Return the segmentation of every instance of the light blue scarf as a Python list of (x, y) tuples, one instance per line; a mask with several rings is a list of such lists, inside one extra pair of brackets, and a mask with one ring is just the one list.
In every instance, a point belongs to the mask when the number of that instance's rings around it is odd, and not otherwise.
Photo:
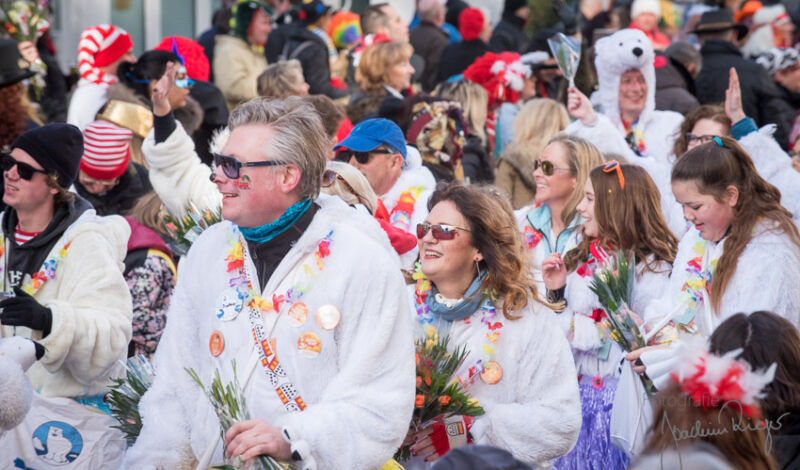
[(251, 228), (239, 227), (240, 231), (246, 240), (255, 243), (264, 243), (273, 239), (294, 224), (308, 209), (311, 205), (312, 199), (306, 199), (291, 206), (274, 222), (257, 227)]
[(436, 301), (435, 296), (438, 292), (435, 286), (431, 286), (431, 290), (426, 297), (425, 301), (431, 313), (436, 317), (440, 317), (445, 320), (452, 322), (466, 318), (474, 313), (486, 299), (486, 294), (478, 294), (482, 287), (486, 277), (484, 273), (474, 279), (468, 288), (462, 300), (452, 307), (448, 307), (444, 304)]

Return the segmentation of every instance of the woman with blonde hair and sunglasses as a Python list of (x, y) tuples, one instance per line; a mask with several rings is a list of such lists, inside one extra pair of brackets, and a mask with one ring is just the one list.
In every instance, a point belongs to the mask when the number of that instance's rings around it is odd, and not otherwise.
[(508, 201), (495, 190), (455, 182), (440, 185), (429, 201), (430, 212), (423, 223), (417, 226), (420, 257), (414, 277), (418, 281), (410, 293), (415, 309), (415, 321), (421, 335), (449, 335), (451, 347), (464, 346), (470, 353), (455, 374), (486, 413), (474, 418), (463, 416), (440, 417), (418, 432), (411, 431), (408, 438), (414, 458), (404, 464), (408, 469), (423, 468), (452, 449), (469, 443), (488, 444), (509, 451), (518, 459), (538, 467), (564, 454), (573, 446), (580, 427), (580, 409), (574, 364), (566, 341), (553, 312), (538, 297), (536, 287), (530, 276), (529, 262)]
[(621, 165), (615, 160), (591, 170), (583, 191), (584, 196), (577, 209), (583, 219), (582, 242), (563, 257), (554, 252), (543, 262), (543, 274), (549, 300), (566, 302), (565, 310), (557, 316), (570, 342), (578, 373), (584, 423), (575, 449), (554, 464), (560, 470), (585, 468), (587, 462), (611, 470), (626, 468), (629, 463), (627, 456), (610, 443), (610, 418), (624, 353), (599, 326), (605, 315), (596, 295), (590, 289), (595, 269), (618, 249), (635, 258), (634, 294), (631, 309), (640, 313), (667, 288), (678, 242), (667, 226), (660, 208), (660, 193), (648, 173), (640, 167), (626, 164)]
[(582, 138), (559, 134), (546, 145), (539, 158), (534, 161), (533, 177), (536, 183), (535, 203), (516, 211), (518, 226), (523, 233), (525, 246), (532, 255), (534, 279), (538, 282), (542, 281), (540, 269), (544, 260), (552, 253), (562, 254), (575, 245), (581, 222), (577, 207), (583, 197), (583, 189), (591, 169), (602, 164), (604, 160), (602, 155), (595, 146)]

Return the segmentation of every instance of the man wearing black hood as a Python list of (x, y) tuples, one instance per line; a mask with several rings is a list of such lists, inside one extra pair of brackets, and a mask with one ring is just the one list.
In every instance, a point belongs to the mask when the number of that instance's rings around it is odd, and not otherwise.
[(523, 53), (527, 46), (529, 40), (523, 29), (525, 25), (529, 11), (526, 0), (505, 0), (504, 10), (500, 21), (494, 29), (489, 45), (490, 49), (496, 52), (508, 51), (513, 52)]

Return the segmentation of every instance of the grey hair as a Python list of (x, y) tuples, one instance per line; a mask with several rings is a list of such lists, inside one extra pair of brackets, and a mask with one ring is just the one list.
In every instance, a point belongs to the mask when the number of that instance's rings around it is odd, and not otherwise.
[(289, 60), (271, 64), (257, 77), (257, 89), (259, 96), (274, 98), (283, 98), (294, 95), (300, 94), (299, 84), (303, 82), (303, 72), (301, 63), (296, 59)]
[(682, 41), (675, 41), (665, 51), (666, 56), (678, 62), (688, 69), (689, 65), (694, 64), (696, 65), (695, 75), (700, 72), (702, 65), (702, 57), (698, 49), (690, 43)]
[(333, 171), (343, 178), (352, 188), (357, 193), (357, 197), (337, 179), (333, 184), (328, 187), (321, 189), (324, 193), (340, 197), (346, 203), (351, 205), (361, 203), (373, 214), (377, 207), (377, 196), (366, 178), (361, 172), (351, 165), (341, 162), (331, 161), (327, 163), (326, 170)]
[(325, 133), (320, 117), (313, 107), (301, 98), (292, 96), (284, 99), (274, 99), (254, 98), (242, 104), (231, 112), (228, 124), (231, 132), (240, 126), (251, 124), (260, 124), (268, 126), (274, 131), (273, 136), (262, 150), (263, 156), (297, 166), (301, 170), (300, 182), (295, 190), (301, 198), (316, 198), (320, 192), (321, 180), (330, 144), (330, 140)]

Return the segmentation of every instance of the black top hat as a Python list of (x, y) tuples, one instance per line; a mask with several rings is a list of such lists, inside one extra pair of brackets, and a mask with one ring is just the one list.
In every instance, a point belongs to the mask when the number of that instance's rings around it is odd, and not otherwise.
[(0, 87), (4, 87), (12, 85), (36, 74), (32, 71), (23, 69), (20, 65), (26, 63), (19, 52), (17, 42), (9, 39), (0, 39)]
[(733, 12), (729, 9), (724, 8), (716, 10), (708, 11), (703, 13), (696, 27), (691, 33), (698, 34), (718, 32), (733, 29), (737, 30), (737, 39), (740, 40), (744, 38), (748, 32), (748, 28), (744, 25), (740, 23), (734, 23), (733, 18)]

